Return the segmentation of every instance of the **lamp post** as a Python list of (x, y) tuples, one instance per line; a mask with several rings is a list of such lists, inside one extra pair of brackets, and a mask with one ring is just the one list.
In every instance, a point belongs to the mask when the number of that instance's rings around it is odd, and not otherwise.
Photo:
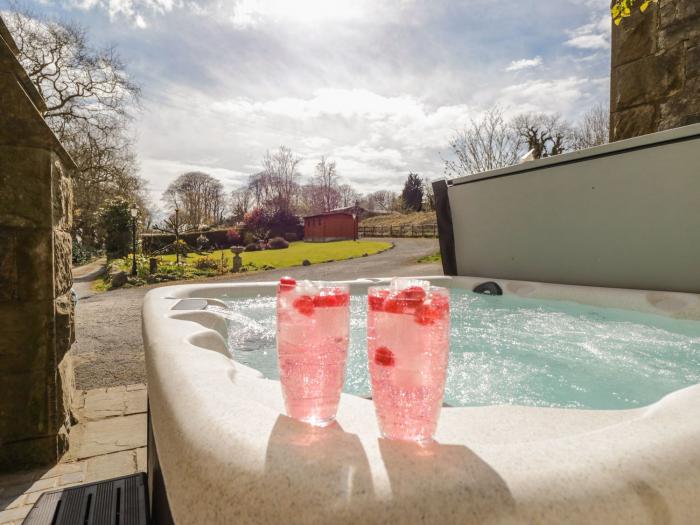
[(175, 210), (175, 240), (176, 264), (180, 265), (179, 264), (179, 213), (179, 209), (176, 205)]
[(135, 205), (130, 209), (130, 213), (132, 220), (132, 265), (131, 276), (137, 276), (137, 270), (136, 253), (137, 249), (136, 232), (136, 221), (138, 214), (138, 210)]
[(357, 215), (354, 209), (352, 214), (353, 222), (353, 241), (357, 241)]
[(360, 211), (359, 202), (356, 200), (352, 210), (353, 224), (353, 240), (356, 241), (358, 240), (358, 219)]

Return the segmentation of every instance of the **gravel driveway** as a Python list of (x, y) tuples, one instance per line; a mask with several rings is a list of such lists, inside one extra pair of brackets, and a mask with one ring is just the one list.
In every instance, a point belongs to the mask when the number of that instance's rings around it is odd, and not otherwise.
[[(117, 290), (110, 292), (90, 294), (84, 284), (80, 295), (85, 295), (78, 303), (76, 313), (76, 341), (71, 350), (74, 361), (77, 389), (88, 389), (146, 382), (141, 331), (141, 307), (143, 296), (155, 286)], [(248, 275), (244, 274), (235, 277), (230, 274), (207, 281), (265, 281), (276, 280), (285, 274), (299, 279), (309, 278), (316, 280), (349, 279), (364, 277), (381, 277), (442, 274), (442, 266), (434, 264), (417, 264), (417, 259), (438, 250), (437, 239), (389, 239), (396, 244), (394, 248), (380, 254), (364, 258), (276, 270)]]

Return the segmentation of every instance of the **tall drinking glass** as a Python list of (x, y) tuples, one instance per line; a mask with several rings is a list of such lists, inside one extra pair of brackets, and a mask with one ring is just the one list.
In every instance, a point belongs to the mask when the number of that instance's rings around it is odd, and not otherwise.
[(394, 279), (388, 287), (370, 287), (368, 297), (368, 353), (373, 399), (381, 433), (385, 438), (427, 442), (433, 440), (443, 400), (449, 349), (449, 329), (450, 319), (449, 292), (446, 288), (434, 287), (427, 281), (411, 279)]
[(318, 426), (329, 425), (335, 418), (342, 389), (349, 342), (349, 286), (307, 281), (297, 283), (293, 278), (282, 278), (277, 289), (277, 345), (280, 379), (287, 415)]

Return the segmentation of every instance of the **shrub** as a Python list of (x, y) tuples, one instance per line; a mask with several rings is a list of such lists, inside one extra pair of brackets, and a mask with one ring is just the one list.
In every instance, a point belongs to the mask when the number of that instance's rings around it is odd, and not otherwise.
[(85, 264), (89, 262), (95, 257), (100, 254), (97, 248), (78, 242), (75, 238), (72, 241), (72, 261), (73, 265), (80, 265)]
[(246, 230), (252, 233), (256, 238), (264, 238), (269, 234), (270, 220), (270, 215), (263, 209), (258, 207), (245, 214), (243, 222)]
[(280, 249), (284, 249), (289, 247), (289, 242), (287, 242), (284, 238), (280, 237), (275, 237), (268, 242), (268, 248), (273, 250)]
[(228, 241), (231, 245), (240, 245), (242, 240), (240, 232), (235, 228), (229, 228), (226, 233), (226, 237)]
[(284, 238), (289, 242), (295, 242), (299, 240), (299, 238), (297, 234), (293, 232), (288, 232), (284, 234)]
[(300, 223), (299, 217), (289, 211), (279, 210), (270, 217), (268, 224), (268, 228), (273, 236), (280, 236), (287, 232), (296, 232)]
[(242, 244), (246, 246), (250, 244), (255, 242), (255, 238), (252, 233), (246, 231), (243, 235)]
[(260, 251), (260, 247), (258, 243), (252, 242), (254, 243), (251, 243), (247, 244), (244, 251), (248, 252), (259, 251)]
[(218, 264), (213, 258), (209, 257), (201, 257), (196, 261), (194, 265), (196, 269), (201, 270), (214, 270), (218, 269)]
[(125, 199), (116, 199), (106, 202), (104, 206), (100, 208), (98, 212), (100, 232), (104, 239), (106, 251), (109, 258), (118, 258), (126, 256), (130, 252), (132, 232), (132, 219), (129, 211), (130, 205)]

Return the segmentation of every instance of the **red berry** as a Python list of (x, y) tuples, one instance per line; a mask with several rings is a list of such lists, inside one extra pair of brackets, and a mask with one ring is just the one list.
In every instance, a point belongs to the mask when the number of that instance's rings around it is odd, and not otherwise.
[(390, 313), (404, 313), (404, 306), (402, 301), (394, 297), (388, 297), (384, 302), (384, 311)]
[(418, 324), (423, 325), (432, 325), (440, 317), (440, 313), (432, 305), (424, 304), (419, 306), (415, 313), (415, 319)]
[(334, 307), (345, 306), (349, 304), (349, 294), (340, 289), (325, 290), (320, 294), (313, 297), (313, 304), (317, 307)]
[(279, 284), (279, 288), (280, 292), (285, 292), (293, 290), (296, 285), (296, 282), (293, 278), (289, 277), (284, 277), (280, 279)]
[(303, 315), (308, 316), (312, 316), (314, 309), (314, 301), (312, 297), (307, 295), (304, 295), (299, 297), (294, 300), (293, 305), (296, 310)]
[(415, 315), (415, 319), (418, 324), (425, 325), (430, 325), (441, 319), (445, 316), (449, 314), (449, 301), (445, 298), (443, 296), (435, 295), (420, 305), (416, 310)]
[(382, 311), (385, 299), (389, 294), (388, 290), (379, 290), (374, 292), (368, 296), (368, 301), (369, 309), (373, 311)]
[(388, 367), (395, 366), (395, 358), (393, 352), (386, 347), (383, 346), (376, 349), (374, 355), (374, 362), (378, 365)]
[(425, 290), (421, 287), (417, 286), (412, 286), (407, 288), (400, 291), (398, 297), (403, 300), (422, 302), (425, 298), (426, 294)]

